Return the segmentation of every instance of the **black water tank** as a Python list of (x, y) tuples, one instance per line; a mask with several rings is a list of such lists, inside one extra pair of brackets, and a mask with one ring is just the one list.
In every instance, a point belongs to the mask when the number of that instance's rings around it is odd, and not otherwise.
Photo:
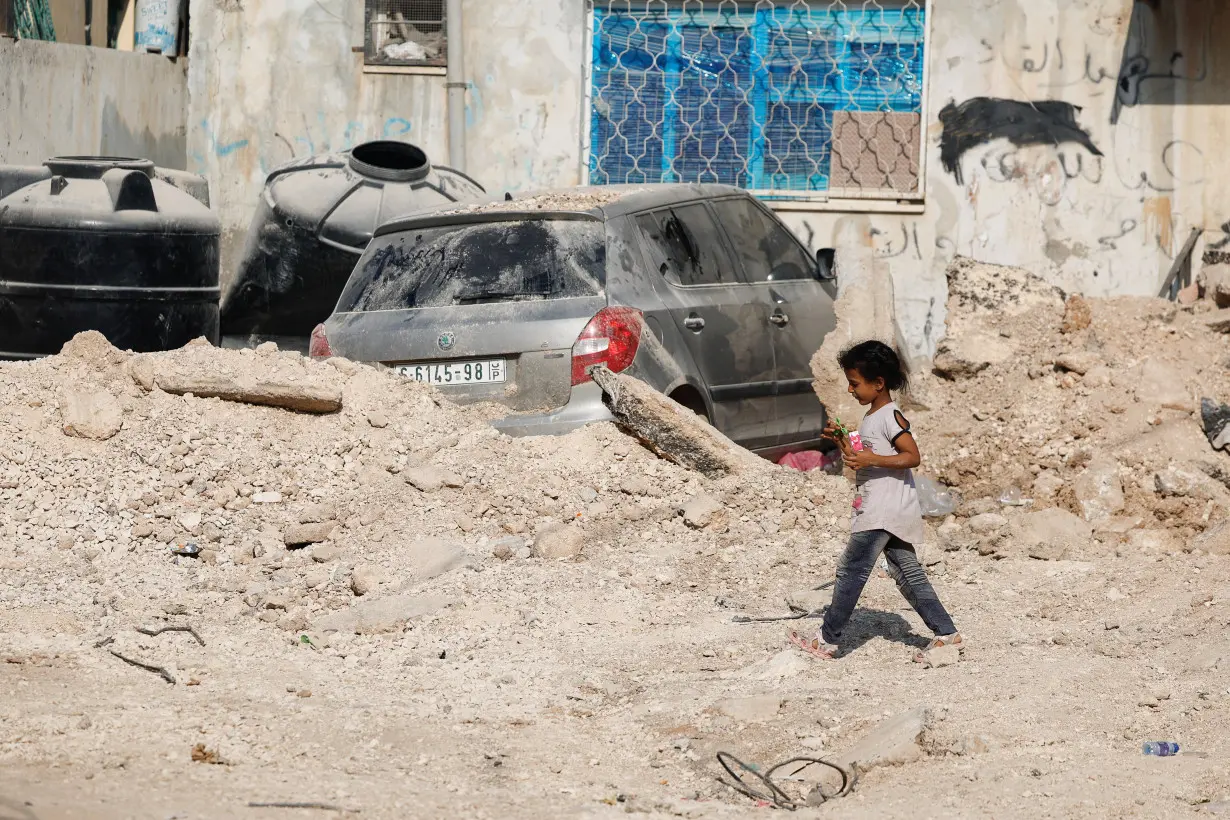
[(0, 358), (27, 359), (55, 353), (76, 333), (91, 329), (100, 331), (118, 348), (144, 352), (176, 348), (201, 335), (217, 344), (219, 336), (219, 251), (220, 221), (208, 206), (208, 188), (203, 178), (158, 168), (150, 160), (106, 157), (63, 157), (49, 160), (40, 167), (0, 166)]
[(290, 163), (272, 172), (266, 180), (236, 276), (223, 299), (221, 323), (225, 346), (245, 346), (272, 339), (283, 348), (307, 351), (311, 330), (331, 314), (344, 285), (375, 230), (383, 222), (427, 208), (452, 202), (471, 202), (486, 199), (483, 188), (467, 176), (447, 168), (431, 166), (425, 153), (414, 145), (393, 140), (364, 143), (347, 152), (312, 157)]

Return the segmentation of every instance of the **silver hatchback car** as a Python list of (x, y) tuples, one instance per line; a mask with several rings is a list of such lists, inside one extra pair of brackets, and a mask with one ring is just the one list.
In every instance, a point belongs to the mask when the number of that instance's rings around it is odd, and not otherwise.
[(312, 333), (311, 354), (382, 363), (408, 378), (436, 384), (455, 402), (498, 401), (513, 412), (495, 425), (510, 435), (560, 434), (611, 416), (587, 370), (598, 363), (641, 379), (701, 415), (736, 442), (767, 457), (818, 445), (825, 411), (812, 389), (810, 358), (835, 325), (832, 251), (811, 254), (767, 207), (740, 189), (725, 186), (680, 184), (570, 189), (474, 206), (439, 208), (389, 222), (378, 229), (346, 285), (332, 316)]

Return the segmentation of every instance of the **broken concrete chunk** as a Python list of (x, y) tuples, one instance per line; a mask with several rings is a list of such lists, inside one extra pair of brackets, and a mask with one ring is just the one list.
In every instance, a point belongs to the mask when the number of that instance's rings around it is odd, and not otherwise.
[(1015, 541), (1025, 548), (1027, 556), (1041, 560), (1062, 560), (1087, 555), (1092, 539), (1093, 530), (1090, 524), (1068, 511), (1060, 508), (1048, 508), (1029, 513), (1020, 519), (1015, 532)]
[(1138, 401), (1149, 406), (1186, 412), (1191, 412), (1195, 409), (1193, 397), (1184, 384), (1177, 368), (1173, 364), (1150, 358), (1144, 360), (1138, 367), (1138, 380), (1135, 392)]
[(957, 664), (960, 659), (960, 650), (958, 646), (949, 644), (924, 652), (924, 664), (925, 668), (937, 668)]
[(335, 560), (341, 556), (341, 549), (334, 545), (322, 545), (314, 547), (311, 554), (312, 561), (319, 563), (327, 563)]
[(969, 519), (967, 526), (970, 531), (980, 535), (985, 535), (997, 532), (1007, 525), (1007, 520), (1004, 516), (997, 513), (987, 512), (975, 516)]
[(1212, 314), (1203, 320), (1204, 325), (1210, 330), (1214, 332), (1225, 333), (1230, 333), (1230, 309), (1222, 309)]
[(279, 503), (283, 500), (281, 493), (274, 491), (263, 491), (252, 495), (251, 498), (252, 503), (259, 504), (270, 504)]
[(464, 481), (457, 475), (441, 468), (432, 466), (410, 468), (403, 474), (406, 482), (423, 492), (435, 492), (445, 487), (456, 488), (464, 486)]
[(718, 702), (715, 706), (719, 712), (739, 722), (748, 724), (765, 722), (776, 717), (782, 706), (782, 697), (775, 695), (765, 695), (761, 696), (728, 699)]
[(574, 558), (583, 552), (584, 540), (583, 534), (579, 526), (567, 524), (562, 524), (549, 527), (538, 534), (535, 539), (532, 553), (541, 558), (556, 559)]
[(100, 388), (70, 388), (63, 390), (60, 403), (60, 410), (63, 423), (63, 432), (68, 436), (100, 441), (110, 439), (118, 433), (122, 425), (122, 409), (116, 398), (107, 391)]
[(1094, 457), (1083, 472), (1074, 480), (1073, 489), (1085, 520), (1094, 523), (1105, 520), (1125, 507), (1125, 498), (1119, 475), (1119, 464), (1108, 457), (1099, 455)]
[(1083, 376), (1101, 364), (1100, 360), (1095, 354), (1085, 351), (1074, 351), (1061, 354), (1054, 359), (1055, 366), (1060, 368)]
[(865, 770), (879, 766), (904, 764), (922, 758), (921, 739), (930, 722), (930, 713), (926, 706), (919, 705), (882, 723), (854, 745), (832, 757), (833, 761), (851, 768), (857, 764), (858, 769)]
[(1061, 332), (1067, 334), (1079, 332), (1089, 327), (1092, 322), (1092, 311), (1088, 302), (1081, 295), (1073, 294), (1066, 300), (1061, 326)]
[(1198, 277), (1198, 282), (1206, 298), (1210, 299), (1219, 308), (1223, 309), (1230, 308), (1230, 264), (1222, 263), (1204, 265)]
[(157, 388), (169, 393), (275, 407), (307, 413), (329, 413), (342, 408), (342, 378), (335, 370), (322, 367), (303, 367), (303, 358), (293, 353), (291, 358), (243, 356), (241, 352), (190, 345), (177, 351), (139, 356), (128, 365), (128, 373), (135, 383), (147, 390)]
[(328, 522), (296, 525), (287, 528), (282, 538), (287, 548), (300, 547), (328, 540), (338, 525), (335, 521)]
[(1206, 530), (1200, 535), (1196, 537), (1192, 543), (1193, 548), (1201, 550), (1207, 554), (1225, 556), (1230, 555), (1230, 522), (1224, 520)]
[(720, 502), (708, 495), (698, 495), (685, 502), (681, 510), (685, 524), (693, 529), (704, 529), (719, 521), (722, 517), (723, 507)]
[(314, 503), (308, 505), (301, 510), (298, 517), (299, 523), (304, 524), (329, 522), (336, 520), (338, 516), (336, 506), (328, 503)]
[(424, 580), (436, 577), (462, 566), (468, 562), (468, 555), (463, 545), (459, 543), (438, 538), (427, 538), (411, 544), (405, 551), (405, 558), (417, 579)]
[(696, 470), (711, 478), (742, 471), (768, 469), (769, 463), (735, 444), (695, 413), (661, 394), (644, 382), (626, 375), (613, 373), (604, 367), (597, 367), (592, 370), (593, 379), (605, 393), (607, 402), (619, 425), (638, 438), (660, 456), (687, 468)]
[(370, 635), (396, 631), (400, 629), (410, 620), (438, 611), (449, 604), (449, 599), (442, 596), (399, 595), (358, 602), (346, 609), (323, 616), (313, 624), (314, 631), (322, 633), (335, 632)]

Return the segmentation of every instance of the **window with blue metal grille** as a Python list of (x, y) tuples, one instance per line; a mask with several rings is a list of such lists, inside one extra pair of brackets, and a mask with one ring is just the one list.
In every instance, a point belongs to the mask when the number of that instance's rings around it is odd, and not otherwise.
[(920, 162), (925, 30), (924, 0), (846, 2), (831, 0), (594, 0), (588, 171), (591, 184), (627, 184), (665, 182), (716, 182), (748, 188), (767, 196), (829, 195), (904, 198), (921, 196)]

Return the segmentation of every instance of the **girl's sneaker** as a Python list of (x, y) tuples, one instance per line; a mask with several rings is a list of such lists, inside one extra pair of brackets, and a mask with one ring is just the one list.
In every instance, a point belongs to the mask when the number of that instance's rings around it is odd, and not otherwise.
[(913, 658), (914, 663), (924, 663), (930, 651), (947, 646), (955, 646), (958, 650), (959, 654), (963, 656), (965, 648), (962, 637), (959, 633), (955, 633), (945, 636), (937, 636), (923, 649), (916, 652)]
[(795, 630), (790, 630), (787, 636), (788, 642), (793, 646), (819, 659), (831, 659), (835, 658), (839, 649), (837, 645), (824, 642), (819, 634), (809, 637)]

